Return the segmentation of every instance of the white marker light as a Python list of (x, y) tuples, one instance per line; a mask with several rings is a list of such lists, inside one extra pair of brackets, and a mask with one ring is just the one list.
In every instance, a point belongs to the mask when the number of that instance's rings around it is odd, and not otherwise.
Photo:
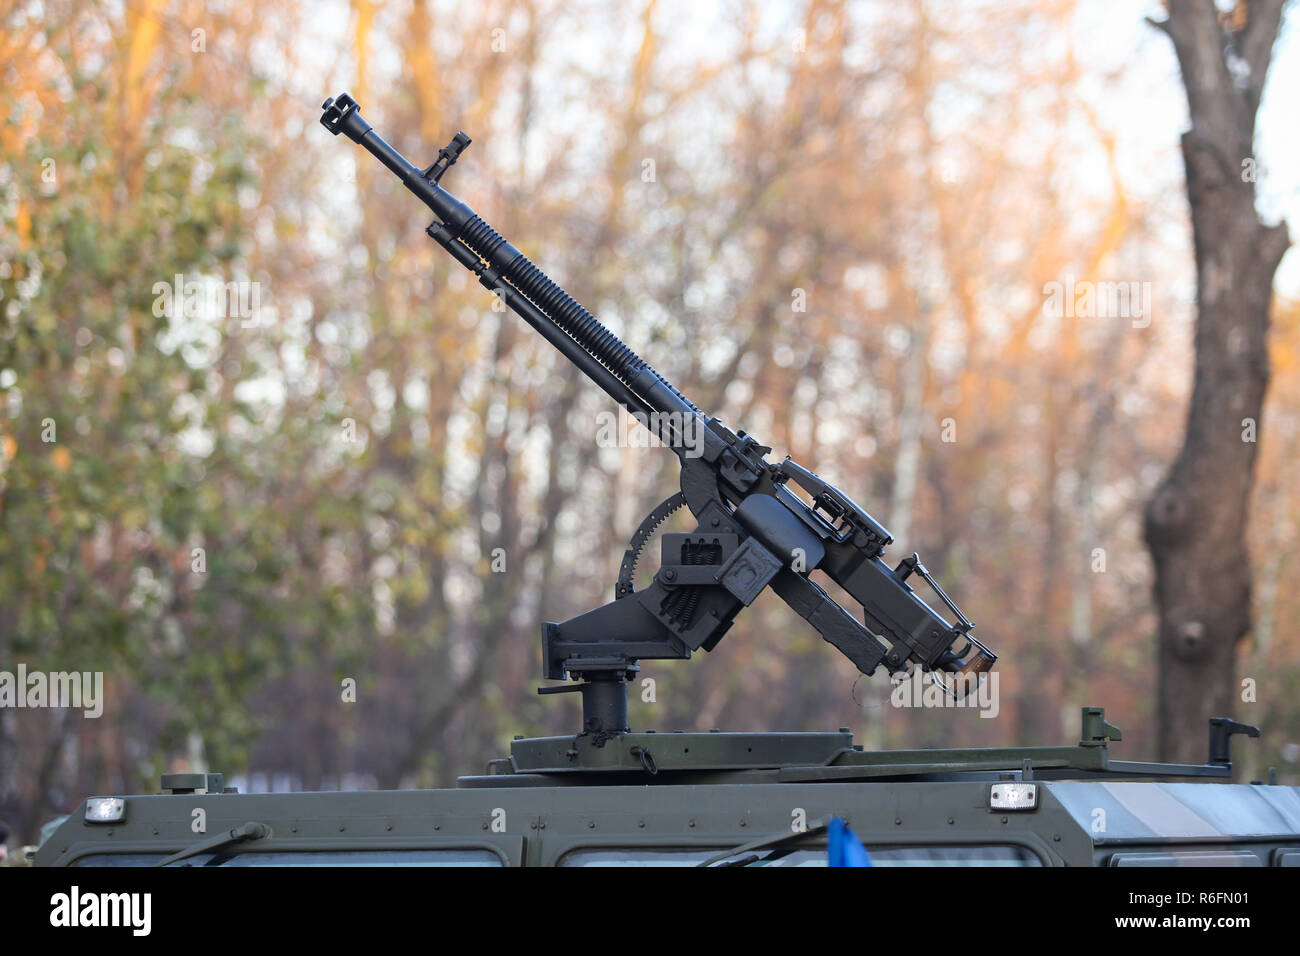
[(1018, 783), (1002, 783), (994, 784), (991, 789), (990, 806), (992, 810), (1014, 811), (1033, 810), (1037, 808), (1037, 783)]
[(125, 802), (123, 798), (95, 797), (87, 800), (84, 820), (88, 823), (110, 823), (119, 822), (123, 819), (125, 810)]

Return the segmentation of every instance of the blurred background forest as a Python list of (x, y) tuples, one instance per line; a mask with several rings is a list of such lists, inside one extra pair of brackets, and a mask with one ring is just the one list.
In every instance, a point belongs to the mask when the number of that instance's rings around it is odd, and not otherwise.
[[(657, 701), (631, 700), (633, 729), (853, 730), (868, 746), (1043, 744), (1077, 740), (1079, 706), (1103, 703), (1128, 760), (1154, 756), (1155, 614), (1141, 511), (1180, 446), (1191, 381), (1195, 278), (1178, 136), (1187, 116), (1173, 49), (1132, 4), (1034, 0), (987, 3), (602, 3), (564, 0), (228, 3), (51, 1), (3, 4), (0, 59), (0, 669), (103, 671), (105, 711), (0, 709), (0, 813), (24, 838), (88, 794), (155, 791), (159, 771), (213, 768), (246, 790), (447, 785), (505, 750), (511, 734), (566, 733), (578, 723), (576, 697), (539, 698), (539, 626), (609, 601), (626, 540), (647, 510), (676, 488), (676, 459), (659, 448), (600, 448), (597, 428), (611, 404), (422, 234), (430, 216), (378, 162), (318, 126), (320, 101), (349, 89), (378, 130), (419, 165), (461, 128), (475, 141), (445, 182), (703, 408), (803, 462), (849, 492), (895, 533), (894, 556), (917, 550), (1000, 655), (1000, 713), (891, 708), (886, 675), (866, 679), (771, 594), (745, 613), (716, 651), (688, 663), (649, 664)], [(1237, 667), (1258, 689), (1234, 716), (1265, 727), (1264, 741), (1238, 745), (1245, 780), (1277, 765), (1283, 780), (1300, 783), (1300, 523), (1293, 463), (1300, 451), (1300, 273), (1293, 250), (1279, 271), (1251, 527), (1255, 615)], [(1296, 121), (1295, 12), (1283, 29), (1260, 121), (1260, 193), (1274, 217), (1300, 209), (1295, 160), (1280, 135)], [(1150, 283), (1150, 320), (1052, 315), (1044, 289), (1066, 280)], [(156, 314), (157, 286), (174, 278), (257, 283), (257, 314)]]

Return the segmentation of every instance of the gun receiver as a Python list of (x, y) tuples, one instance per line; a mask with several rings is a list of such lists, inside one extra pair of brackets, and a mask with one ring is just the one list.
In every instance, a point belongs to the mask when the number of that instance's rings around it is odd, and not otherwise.
[[(546, 679), (575, 678), (580, 684), (543, 687), (540, 692), (582, 691), (585, 730), (598, 743), (627, 730), (626, 683), (638, 671), (640, 659), (688, 659), (695, 649), (713, 650), (737, 615), (768, 586), (868, 676), (882, 663), (892, 674), (912, 666), (966, 677), (954, 682), (958, 693), (968, 692), (997, 656), (969, 633), (973, 627), (913, 554), (891, 569), (881, 558), (893, 537), (846, 494), (788, 458), (776, 465), (763, 457), (772, 450), (702, 412), (464, 203), (439, 186), (441, 177), (471, 141), (460, 132), (422, 172), (375, 133), (349, 94), (324, 101), (321, 123), (333, 134), (343, 133), (383, 162), (436, 216), (426, 233), (677, 454), (681, 464), (681, 490), (654, 509), (634, 534), (625, 555), (612, 602), (563, 622), (543, 624), (543, 662)], [(691, 534), (664, 533), (661, 568), (648, 586), (637, 591), (632, 580), (639, 555), (657, 526), (684, 505), (699, 523)], [(862, 623), (809, 578), (814, 570), (822, 572), (861, 604)], [(915, 573), (929, 585), (955, 619), (951, 623), (924, 601), (906, 581)]]

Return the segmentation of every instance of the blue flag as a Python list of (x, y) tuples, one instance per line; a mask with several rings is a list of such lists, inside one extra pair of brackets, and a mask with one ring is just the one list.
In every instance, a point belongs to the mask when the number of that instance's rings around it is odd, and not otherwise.
[(828, 867), (872, 867), (871, 859), (866, 849), (846, 823), (841, 818), (835, 817), (830, 824), (828, 834)]

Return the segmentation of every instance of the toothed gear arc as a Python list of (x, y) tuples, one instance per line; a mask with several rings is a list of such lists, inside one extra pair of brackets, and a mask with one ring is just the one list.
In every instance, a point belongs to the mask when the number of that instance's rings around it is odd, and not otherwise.
[(634, 579), (639, 560), (648, 542), (658, 528), (677, 511), (687, 505), (684, 493), (680, 491), (663, 501), (647, 515), (631, 538), (621, 563), (619, 575), (615, 590), (615, 599), (630, 596), (635, 591)]

